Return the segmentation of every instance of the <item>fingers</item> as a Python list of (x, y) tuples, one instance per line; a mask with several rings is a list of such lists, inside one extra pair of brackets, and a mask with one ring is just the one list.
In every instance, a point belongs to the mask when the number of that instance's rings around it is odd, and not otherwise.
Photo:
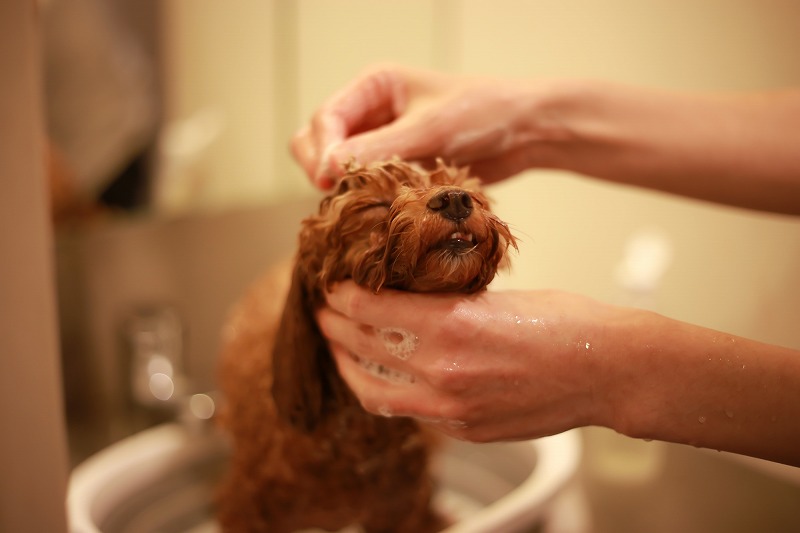
[(420, 399), (428, 393), (426, 387), (415, 379), (409, 374), (377, 364), (367, 359), (359, 357), (338, 343), (332, 342), (330, 346), (340, 374), (368, 412), (385, 416), (411, 416), (421, 411)]
[[(419, 345), (419, 337), (405, 328), (367, 325), (346, 316), (330, 307), (326, 307), (317, 311), (317, 321), (324, 336), (329, 339), (329, 345), (342, 376), (368, 411), (386, 416), (408, 416), (417, 415), (430, 416), (430, 402), (424, 399), (433, 392), (425, 379), (420, 377), (420, 370), (414, 359), (414, 355)], [(383, 307), (383, 301), (378, 306)]]
[(336, 284), (326, 295), (328, 306), (318, 311), (317, 319), (324, 335), (348, 348), (352, 352), (406, 372), (417, 373), (425, 376), (436, 372), (452, 351), (461, 349), (470, 337), (463, 333), (472, 314), (467, 310), (479, 296), (430, 293), (422, 294), (385, 289), (379, 294), (375, 294), (349, 281)]
[(419, 324), (417, 312), (420, 298), (425, 297), (429, 302), (436, 301), (440, 295), (431, 294), (423, 296), (405, 291), (398, 291), (384, 288), (377, 294), (360, 287), (351, 280), (335, 284), (332, 290), (326, 293), (326, 301), (332, 309), (362, 324), (377, 327), (385, 327), (389, 326), (400, 327), (412, 331), (416, 331)]
[(363, 164), (398, 157), (408, 160), (425, 160), (443, 155), (444, 144), (454, 128), (452, 115), (438, 112), (437, 98), (452, 89), (453, 79), (437, 73), (394, 66), (386, 66), (370, 70), (334, 95), (315, 114), (310, 125), (296, 134), (291, 143), (292, 152), (310, 178), (321, 188), (330, 188), (344, 171), (344, 167), (352, 158)]
[(409, 375), (380, 366), (373, 362), (358, 357), (339, 344), (331, 343), (331, 350), (340, 374), (367, 411), (380, 416), (407, 416), (434, 427), (457, 438), (468, 438), (469, 424), (464, 420), (449, 413), (454, 409), (448, 409), (449, 402), (439, 396), (437, 392), (422, 381), (414, 379)]
[(329, 157), (329, 165), (339, 165), (353, 159), (365, 164), (397, 157), (410, 161), (428, 158), (441, 153), (442, 137), (439, 126), (441, 122), (435, 117), (427, 118), (423, 115), (417, 114), (408, 114), (382, 127), (349, 138), (344, 142), (332, 148)]
[(292, 140), (291, 147), (293, 154), (305, 171), (317, 185), (326, 188), (332, 186), (334, 178), (340, 176), (342, 169), (343, 157), (358, 156), (355, 150), (345, 150), (338, 158), (332, 156), (333, 150), (351, 136), (380, 127), (391, 122), (398, 116), (405, 104), (405, 95), (404, 84), (395, 69), (384, 68), (374, 70), (358, 78), (333, 96), (315, 113), (310, 126), (298, 132)]
[[(351, 282), (342, 282), (327, 294), (329, 306), (317, 311), (317, 320), (323, 334), (327, 339), (340, 374), (367, 411), (384, 416), (409, 416), (458, 438), (472, 440), (492, 437), (486, 423), (494, 425), (498, 414), (480, 405), (483, 397), (471, 371), (454, 362), (454, 355), (447, 350), (455, 346), (457, 354), (464, 351), (458, 342), (438, 342), (442, 332), (433, 333), (421, 320), (431, 321), (431, 317), (452, 307), (446, 295), (423, 295), (387, 290), (376, 296)], [(426, 301), (427, 319), (419, 319), (419, 308), (422, 297)]]
[(360, 77), (331, 97), (315, 118), (323, 119), (327, 116), (336, 117), (343, 130), (339, 133), (356, 134), (377, 127), (388, 122), (400, 114), (406, 105), (406, 94), (405, 83), (398, 69), (394, 68), (378, 68), (370, 71)]
[[(312, 128), (298, 133), (292, 146), (293, 153), (309, 176), (322, 188), (330, 188), (343, 173), (345, 165), (353, 159), (364, 165), (397, 157), (407, 160), (421, 160), (430, 159), (441, 151), (442, 137), (435, 119), (429, 120), (413, 115), (401, 117), (389, 123), (382, 123), (386, 116), (378, 110), (370, 122), (363, 123), (359, 126), (367, 130), (363, 133), (338, 135), (332, 132), (335, 126), (328, 125), (325, 133), (317, 135)], [(327, 119), (330, 124), (336, 123), (334, 119)], [(321, 120), (315, 124), (323, 124)], [(373, 129), (374, 124), (380, 125)]]
[[(432, 72), (390, 66), (371, 70), (332, 96), (315, 114), (310, 125), (296, 134), (291, 146), (294, 155), (306, 173), (318, 187), (329, 190), (343, 173), (346, 164), (352, 160), (367, 164), (396, 157), (411, 161), (426, 162), (437, 157), (443, 157), (453, 164), (470, 165), (475, 173), (489, 182), (501, 180), (533, 166), (552, 166), (555, 150), (537, 134), (532, 136), (520, 123), (526, 115), (530, 91), (511, 85), (503, 85), (493, 81), (450, 77)], [(522, 138), (515, 134), (522, 130)]]
[(420, 376), (420, 366), (411, 360), (419, 345), (419, 338), (410, 331), (394, 327), (378, 328), (358, 323), (328, 308), (323, 308), (317, 312), (317, 320), (323, 334), (328, 340), (331, 347), (335, 346), (361, 367), (361, 371), (388, 382), (402, 385), (421, 381)]

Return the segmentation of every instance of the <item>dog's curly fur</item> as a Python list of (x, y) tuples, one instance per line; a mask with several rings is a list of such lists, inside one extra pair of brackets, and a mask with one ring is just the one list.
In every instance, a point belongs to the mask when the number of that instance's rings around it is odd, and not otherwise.
[(517, 246), (507, 226), (491, 212), (478, 180), (463, 170), (442, 165), (429, 172), (397, 160), (369, 167), (351, 165), (333, 193), (322, 200), (318, 214), (304, 220), (287, 299), (281, 317), (276, 303), (277, 283), (268, 277), (257, 283), (240, 304), (230, 322), (221, 364), (221, 388), (227, 403), (222, 421), (233, 442), (231, 463), (218, 498), (218, 515), (224, 531), (281, 533), (314, 527), (334, 531), (358, 523), (367, 532), (434, 532), (448, 525), (430, 506), (433, 486), (428, 469), (432, 443), (415, 421), (406, 418), (373, 416), (365, 411), (341, 379), (314, 320), (313, 311), (323, 303), (325, 288), (338, 281), (350, 279), (377, 292), (383, 287), (421, 292), (442, 291), (473, 292), (483, 289), (491, 281), (509, 246)]

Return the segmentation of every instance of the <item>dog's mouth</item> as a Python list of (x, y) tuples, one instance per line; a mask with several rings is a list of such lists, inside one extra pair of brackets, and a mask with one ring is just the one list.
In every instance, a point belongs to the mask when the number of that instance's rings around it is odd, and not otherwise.
[(450, 234), (441, 244), (441, 248), (451, 250), (457, 252), (465, 252), (475, 247), (476, 241), (475, 235), (471, 233), (457, 231)]

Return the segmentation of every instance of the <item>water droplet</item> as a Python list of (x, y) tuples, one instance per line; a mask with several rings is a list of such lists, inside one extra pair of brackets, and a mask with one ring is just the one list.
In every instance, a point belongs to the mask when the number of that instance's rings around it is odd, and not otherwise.
[(699, 423), (704, 424), (706, 421), (706, 417), (704, 416), (699, 416), (698, 421)]
[(586, 350), (589, 350), (591, 348), (591, 344), (588, 342), (586, 342), (585, 345)]

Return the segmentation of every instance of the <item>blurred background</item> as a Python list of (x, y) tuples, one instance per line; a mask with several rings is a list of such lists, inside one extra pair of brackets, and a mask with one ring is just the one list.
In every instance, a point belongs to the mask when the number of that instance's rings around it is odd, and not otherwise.
[[(165, 327), (183, 392), (211, 392), (220, 335), (228, 308), (255, 277), (269, 265), (292, 252), (298, 221), (314, 209), (320, 197), (288, 155), (288, 140), (325, 98), (374, 62), (390, 61), (451, 72), (522, 78), (596, 78), (664, 88), (719, 91), (800, 86), (800, 3), (790, 0), (633, 1), (495, 0), (380, 1), (368, 0), (47, 0), (39, 3), (45, 117), (53, 207), (61, 361), (72, 465), (104, 446), (172, 414), (137, 396), (137, 330)], [(495, 281), (498, 288), (560, 288), (619, 303), (646, 306), (671, 317), (767, 342), (800, 349), (800, 220), (721, 207), (597, 182), (560, 171), (531, 171), (489, 189), (499, 215), (510, 223), (522, 242), (511, 272)], [(796, 471), (688, 447), (626, 440), (600, 428), (583, 430), (586, 448), (581, 475), (590, 506), (594, 532), (800, 531), (800, 477)]]

